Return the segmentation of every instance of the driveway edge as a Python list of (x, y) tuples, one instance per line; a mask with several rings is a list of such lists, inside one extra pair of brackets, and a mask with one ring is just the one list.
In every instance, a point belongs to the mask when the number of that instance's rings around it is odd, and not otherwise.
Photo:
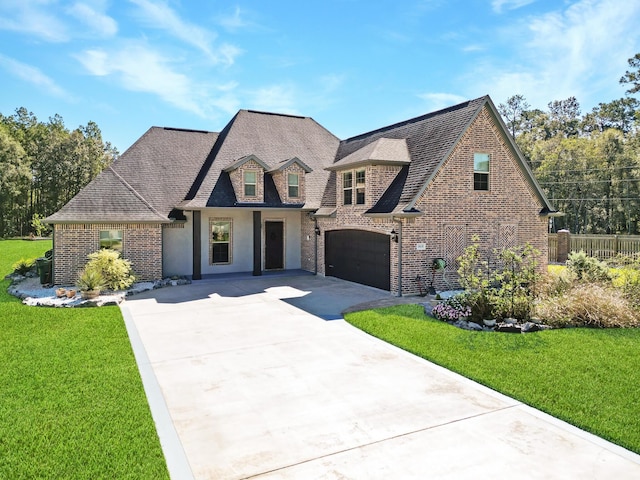
[(174, 479), (195, 480), (183, 446), (176, 431), (160, 387), (132, 316), (125, 302), (120, 307), (133, 351), (154, 422), (164, 455), (170, 477)]

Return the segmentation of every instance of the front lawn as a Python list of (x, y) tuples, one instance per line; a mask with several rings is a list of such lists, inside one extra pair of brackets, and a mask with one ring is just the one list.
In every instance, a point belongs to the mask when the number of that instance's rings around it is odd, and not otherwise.
[(370, 334), (536, 408), (640, 454), (640, 409), (638, 405), (638, 386), (640, 382), (640, 329), (592, 329), (584, 328), (562, 329), (523, 334), (466, 331), (424, 315), (422, 306), (403, 305), (376, 310), (350, 313), (344, 316), (348, 322)]
[[(0, 478), (15, 479), (53, 478), (94, 479), (169, 479), (165, 462), (119, 307), (75, 309), (27, 307), (6, 292), (9, 282), (3, 279), (0, 283), (0, 411)], [(50, 241), (0, 240), (0, 278), (11, 272), (13, 263), (24, 257), (39, 257), (52, 246)]]

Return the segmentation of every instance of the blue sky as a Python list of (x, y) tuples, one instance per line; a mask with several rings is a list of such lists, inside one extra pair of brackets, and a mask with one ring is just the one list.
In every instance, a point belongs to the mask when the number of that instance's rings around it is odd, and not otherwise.
[(152, 125), (219, 131), (241, 107), (310, 116), (342, 139), (489, 93), (497, 105), (516, 93), (524, 95), (532, 107), (544, 109), (548, 102), (576, 95), (585, 113), (598, 104), (623, 97), (625, 88), (617, 83), (628, 67), (626, 60), (640, 51), (640, 0), (597, 0), (395, 0), (223, 1), (153, 0), (0, 0), (0, 113), (10, 115), (19, 107), (25, 107), (42, 120), (59, 113), (69, 129), (95, 120), (104, 136), (122, 152)]

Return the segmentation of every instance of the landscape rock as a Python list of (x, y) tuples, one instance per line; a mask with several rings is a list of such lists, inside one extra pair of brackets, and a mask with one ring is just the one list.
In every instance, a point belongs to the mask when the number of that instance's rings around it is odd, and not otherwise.
[[(118, 305), (128, 296), (150, 290), (169, 286), (189, 284), (191, 280), (184, 278), (170, 278), (152, 282), (137, 282), (129, 289), (125, 291), (106, 292), (94, 299), (84, 299), (78, 294), (73, 297), (57, 297), (56, 292), (59, 287), (41, 285), (38, 278), (31, 278), (13, 274), (9, 276), (12, 282), (8, 290), (8, 293), (21, 299), (25, 305), (32, 306), (57, 307), (94, 307)], [(67, 290), (75, 288), (71, 286), (61, 286)]]
[(522, 333), (522, 329), (521, 325), (518, 325), (514, 323), (510, 323), (502, 322), (503, 323), (498, 323), (495, 328), (496, 332), (513, 333)]
[(484, 325), (488, 327), (495, 327), (496, 323), (497, 323), (495, 319), (490, 319), (492, 320), (483, 320)]

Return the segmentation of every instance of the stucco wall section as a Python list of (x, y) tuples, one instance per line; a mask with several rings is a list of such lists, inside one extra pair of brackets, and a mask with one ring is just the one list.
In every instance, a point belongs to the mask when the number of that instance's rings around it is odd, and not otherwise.
[[(253, 268), (253, 210), (245, 208), (212, 208), (202, 210), (201, 221), (201, 264), (202, 274), (218, 274), (244, 272), (251, 272)], [(301, 269), (301, 217), (302, 213), (298, 210), (287, 210), (265, 209), (261, 211), (261, 253), (262, 261), (261, 268), (264, 269), (264, 221), (283, 221), (284, 225), (285, 269)], [(211, 265), (210, 260), (210, 222), (214, 219), (223, 219), (232, 221), (232, 238), (231, 242), (232, 262), (228, 264), (219, 264)]]
[(168, 277), (176, 275), (183, 275), (188, 276), (192, 274), (193, 266), (192, 243), (193, 234), (192, 213), (186, 211), (187, 222), (163, 225), (162, 233), (163, 237), (163, 277)]

